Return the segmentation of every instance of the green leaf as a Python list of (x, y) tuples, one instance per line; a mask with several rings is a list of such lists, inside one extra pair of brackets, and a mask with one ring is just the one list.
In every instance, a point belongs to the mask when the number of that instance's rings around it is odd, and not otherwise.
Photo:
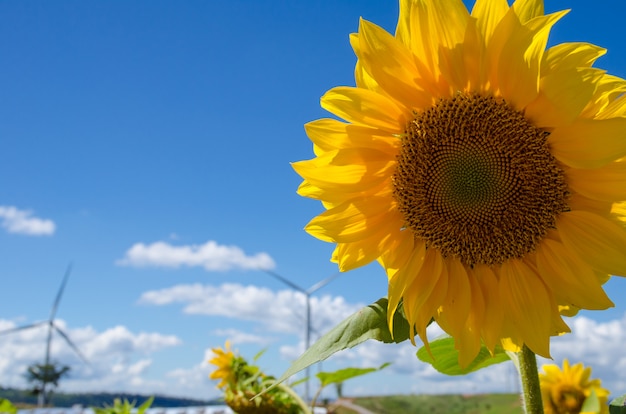
[(154, 400), (154, 396), (152, 396), (144, 402), (137, 410), (137, 414), (143, 414), (145, 410), (146, 410), (150, 407)]
[(497, 347), (493, 357), (487, 348), (483, 344), (476, 358), (466, 368), (461, 368), (458, 362), (458, 352), (454, 346), (454, 339), (448, 336), (445, 336), (434, 340), (429, 343), (432, 357), (428, 352), (424, 346), (419, 349), (416, 356), (422, 361), (430, 364), (438, 371), (444, 374), (451, 375), (464, 375), (492, 365), (507, 361), (509, 357), (503, 349)]
[(9, 400), (0, 398), (0, 413), (3, 413), (16, 414), (18, 410), (17, 409)]
[(267, 351), (267, 348), (261, 350), (253, 357), (253, 361), (257, 362), (256, 361)]
[(600, 413), (601, 409), (599, 400), (595, 390), (592, 389), (590, 394), (585, 400), (581, 408), (580, 412), (589, 413)]
[(392, 338), (387, 321), (387, 298), (381, 298), (376, 302), (360, 310), (346, 319), (322, 337), (300, 356), (278, 380), (278, 384), (307, 367), (324, 360), (339, 351), (353, 347), (369, 339), (373, 339), (387, 343), (400, 343), (409, 338), (409, 324), (399, 310), (394, 315), (394, 333)]
[(612, 414), (626, 414), (626, 394), (625, 394), (612, 400), (609, 406), (609, 413)]
[(381, 367), (377, 368), (346, 368), (342, 369), (332, 372), (320, 372), (316, 374), (320, 381), (322, 387), (335, 383), (339, 383), (352, 378), (363, 375), (380, 370), (391, 364), (388, 363), (384, 363)]
[(309, 378), (310, 377), (304, 377), (302, 378), (297, 380), (293, 382), (288, 384), (288, 386), (292, 388), (302, 383), (306, 382)]

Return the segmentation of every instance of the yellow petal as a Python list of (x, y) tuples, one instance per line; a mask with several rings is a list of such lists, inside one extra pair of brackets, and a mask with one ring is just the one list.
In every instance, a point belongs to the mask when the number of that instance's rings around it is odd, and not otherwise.
[(433, 102), (433, 97), (420, 86), (419, 72), (412, 54), (405, 46), (382, 28), (361, 18), (359, 30), (359, 38), (360, 50), (359, 59), (366, 72), (370, 73), (380, 87), (390, 96), (412, 110), (429, 107)]
[(569, 197), (568, 204), (571, 210), (579, 210), (592, 212), (601, 216), (606, 217), (610, 215), (612, 207), (612, 203), (589, 198), (577, 192), (573, 192)]
[(501, 297), (499, 293), (499, 283), (497, 277), (489, 266), (483, 265), (476, 265), (472, 271), (481, 289), (484, 299), (485, 307), (483, 324), (481, 326), (482, 337), (487, 348), (493, 353), (496, 345), (500, 342), (503, 316), (501, 301)]
[(617, 203), (612, 204), (611, 209), (611, 214), (618, 220), (623, 223), (626, 223), (626, 201), (622, 201)]
[(558, 306), (559, 312), (559, 314), (564, 315), (562, 316), (572, 317), (576, 316), (580, 310), (580, 308), (578, 308), (572, 305), (560, 305)]
[(557, 128), (548, 136), (548, 141), (552, 148), (552, 153), (557, 159), (565, 164), (575, 168), (598, 168), (626, 155), (626, 118), (614, 118), (602, 120), (578, 119), (569, 125)]
[(626, 116), (626, 99), (624, 95), (622, 95), (618, 98), (609, 102), (600, 112), (597, 117), (600, 119), (607, 119), (615, 117), (622, 117)]
[(487, 45), (490, 41), (496, 28), (509, 9), (509, 6), (506, 0), (476, 0), (471, 15), (477, 19), (477, 27)]
[[(424, 242), (416, 242), (413, 249), (410, 253), (404, 265), (398, 268), (393, 277), (389, 278), (388, 291), (388, 325), (393, 333), (393, 317), (401, 299), (403, 298), (406, 291), (418, 275), (423, 266), (425, 259), (426, 248)], [(409, 305), (405, 305), (405, 313), (408, 308), (410, 313)]]
[(440, 48), (451, 48), (463, 41), (466, 25), (469, 18), (469, 13), (461, 0), (450, 0), (443, 2), (436, 0), (414, 0), (411, 5), (410, 12), (410, 25), (411, 49), (419, 60), (426, 65), (435, 80), (439, 78), (438, 58)]
[(612, 75), (605, 74), (599, 81), (594, 95), (582, 113), (582, 117), (589, 118), (598, 118), (603, 119), (602, 112), (609, 104), (611, 102), (626, 91), (626, 80), (620, 78)]
[(411, 8), (412, 0), (400, 0), (398, 21), (395, 33), (396, 38), (404, 45), (410, 49), (411, 36), (410, 31), (410, 13)]
[(544, 13), (544, 9), (543, 0), (516, 0), (512, 5), (522, 24), (524, 24), (530, 20), (538, 16), (542, 16)]
[(623, 159), (623, 161), (613, 162), (597, 169), (578, 169), (572, 168), (567, 171), (568, 183), (571, 189), (589, 198), (610, 202), (614, 202), (626, 200), (626, 163)]
[(395, 238), (391, 238), (387, 240), (378, 260), (382, 267), (386, 270), (388, 279), (391, 280), (397, 276), (399, 271), (404, 268), (406, 263), (414, 253), (415, 246), (416, 241), (413, 233), (408, 230), (404, 230)]
[(379, 257), (377, 249), (375, 249), (374, 245), (367, 243), (374, 237), (371, 237), (362, 241), (349, 243), (339, 243), (336, 245), (331, 257), (330, 261), (337, 264), (340, 272), (346, 272), (368, 264)]
[(445, 263), (447, 268), (448, 280), (448, 287), (446, 296), (438, 311), (437, 321), (444, 322), (439, 324), (446, 329), (453, 337), (459, 336), (464, 329), (468, 317), (470, 312), (471, 298), (471, 289), (467, 273), (464, 267), (459, 261), (452, 258), (448, 258)]
[(365, 197), (379, 196), (392, 197), (392, 188), (390, 185), (391, 178), (389, 177), (377, 185), (357, 191), (337, 191), (337, 188), (319, 188), (304, 180), (298, 188), (297, 193), (302, 196), (320, 200), (325, 208), (329, 209), (345, 202)]
[(401, 237), (401, 222), (398, 222), (397, 228), (390, 226), (382, 226), (374, 231), (371, 236), (351, 243), (338, 243), (332, 256), (331, 261), (338, 263), (340, 271), (345, 272), (365, 265), (379, 258), (384, 247), (388, 239)]
[(592, 268), (575, 255), (570, 254), (568, 250), (560, 243), (549, 239), (544, 239), (537, 247), (537, 265), (541, 277), (554, 293), (557, 298), (564, 298), (566, 304), (581, 308), (595, 310), (602, 310), (614, 306), (602, 288)]
[(592, 66), (596, 59), (606, 54), (606, 49), (600, 47), (592, 44), (580, 42), (572, 42), (557, 45), (546, 50), (544, 54), (541, 68), (542, 72), (588, 67)]
[(540, 76), (540, 66), (548, 39), (551, 27), (568, 12), (564, 11), (534, 18), (523, 26), (514, 13), (509, 12), (501, 24), (496, 30), (495, 37), (499, 34), (500, 26), (504, 36), (510, 29), (510, 34), (507, 40), (502, 46), (499, 57), (496, 76), (498, 81), (498, 86), (504, 98), (518, 109), (522, 109), (536, 98), (538, 93)]
[(312, 185), (324, 189), (336, 189), (343, 192), (354, 192), (371, 189), (391, 175), (396, 162), (387, 155), (379, 151), (368, 149), (345, 149), (323, 153), (315, 159), (291, 163), (294, 170)]
[(305, 179), (299, 186), (297, 191), (297, 195), (298, 194), (302, 196), (317, 199), (319, 199), (321, 195), (322, 190), (314, 186), (307, 181)]
[(542, 128), (551, 128), (569, 124), (582, 112), (595, 92), (596, 84), (603, 75), (603, 71), (592, 68), (571, 68), (563, 70), (554, 71), (543, 77), (540, 82), (540, 92), (536, 99), (527, 106), (525, 112), (526, 117), (536, 126)]
[[(435, 310), (440, 306), (441, 302), (445, 296), (445, 290), (441, 298), (441, 291), (434, 288), (440, 282), (447, 282), (447, 276), (444, 272), (443, 262), (440, 253), (434, 249), (426, 249), (423, 260), (423, 264), (403, 293), (404, 301), (404, 309), (408, 320), (411, 325), (415, 323), (418, 334), (425, 333), (424, 319), (430, 320), (434, 314)], [(429, 308), (423, 309), (430, 298)], [(433, 298), (433, 291), (438, 294)], [(436, 303), (432, 303), (434, 299), (438, 299)]]
[(466, 325), (460, 335), (455, 345), (459, 352), (459, 364), (463, 367), (468, 366), (474, 359), (480, 350), (481, 344), (481, 328), (484, 324), (484, 319), (485, 305), (482, 290), (476, 278), (470, 272), (467, 277), (470, 283), (471, 299), (471, 306)]
[(387, 198), (377, 199), (361, 199), (341, 204), (326, 211), (313, 219), (305, 226), (305, 230), (312, 235), (322, 240), (331, 242), (346, 243), (364, 239), (376, 234), (381, 227), (388, 228), (400, 228), (402, 224), (401, 216), (396, 211), (395, 203), (390, 203)]
[[(424, 265), (418, 277), (422, 280), (431, 279), (432, 287), (428, 295), (423, 302), (408, 300), (405, 302), (413, 305), (413, 310), (411, 318), (409, 322), (413, 324), (416, 332), (424, 343), (429, 352), (426, 329), (431, 321), (436, 315), (438, 309), (446, 298), (449, 285), (449, 277), (447, 269), (443, 264), (443, 259), (440, 254), (432, 249), (427, 249), (427, 256), (430, 251), (434, 257), (435, 265), (431, 268)], [(418, 286), (416, 279), (405, 296), (405, 298), (409, 296), (408, 294), (413, 292), (414, 286)]]
[(557, 219), (557, 228), (564, 245), (572, 252), (594, 268), (604, 273), (622, 276), (626, 276), (626, 232), (622, 226), (600, 216), (586, 211), (571, 211), (560, 215)]
[[(558, 305), (555, 305), (556, 303), (554, 299), (552, 302), (552, 307), (556, 310), (550, 314), (551, 318), (551, 336), (559, 336), (572, 331), (567, 324), (563, 320)], [(550, 297), (553, 299), (555, 297)]]
[[(361, 61), (357, 60), (355, 67), (355, 82), (357, 87), (370, 90), (376, 92), (380, 94), (384, 94), (377, 82), (373, 78), (365, 69)], [(361, 54), (360, 42), (358, 33), (352, 33), (349, 37), (351, 45), (357, 58), (359, 59)]]
[(355, 82), (357, 87), (367, 89), (373, 91), (380, 94), (384, 94), (384, 93), (378, 84), (374, 79), (364, 68), (362, 63), (359, 59), (355, 66)]
[(348, 87), (337, 87), (328, 91), (321, 99), (321, 106), (328, 111), (341, 118), (349, 122), (381, 129), (394, 133), (402, 133), (407, 123), (407, 110), (398, 106), (394, 101), (384, 96), (372, 91), (364, 89)]
[(358, 125), (344, 123), (334, 119), (325, 118), (316, 120), (305, 124), (305, 128), (307, 135), (315, 145), (316, 155), (320, 155), (323, 152), (332, 151), (338, 149), (363, 148), (370, 148), (396, 156), (401, 144), (399, 137), (379, 130)]
[(522, 347), (519, 343), (515, 342), (510, 338), (506, 337), (508, 338), (502, 338), (501, 343), (502, 346), (504, 350), (517, 353), (521, 351)]
[(430, 295), (442, 271), (443, 263), (440, 254), (434, 249), (426, 249), (420, 246), (419, 252), (422, 264), (412, 276), (410, 284), (406, 286), (403, 294), (405, 301), (405, 308), (409, 317), (413, 320), (415, 314), (427, 299)]
[(500, 293), (506, 310), (507, 316), (512, 322), (525, 343), (535, 353), (550, 359), (549, 347), (551, 328), (550, 314), (558, 311), (549, 295), (548, 290), (537, 274), (521, 261), (517, 259), (511, 259), (503, 264), (501, 268)]
[(450, 88), (451, 93), (458, 91), (467, 91), (484, 92), (486, 89), (485, 81), (486, 75), (485, 71), (486, 67), (483, 57), (485, 50), (484, 45), (477, 28), (475, 19), (469, 19), (467, 25), (463, 42), (458, 44), (452, 48), (441, 48), (439, 68), (443, 77)]

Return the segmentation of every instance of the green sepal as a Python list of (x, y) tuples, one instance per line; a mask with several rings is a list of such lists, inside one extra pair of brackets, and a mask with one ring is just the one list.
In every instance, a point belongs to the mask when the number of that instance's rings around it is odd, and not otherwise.
[(590, 394), (584, 401), (580, 412), (597, 414), (601, 412), (600, 402), (595, 390), (592, 389)]
[(459, 364), (459, 355), (458, 351), (454, 346), (454, 339), (446, 335), (429, 342), (430, 352), (423, 345), (417, 352), (417, 357), (422, 361), (431, 364), (438, 372), (448, 375), (465, 375), (483, 368), (509, 360), (507, 353), (500, 347), (496, 347), (493, 356), (490, 352), (483, 344), (477, 356), (467, 367), (462, 368)]
[(612, 400), (609, 406), (609, 413), (612, 414), (626, 414), (626, 394), (624, 394)]

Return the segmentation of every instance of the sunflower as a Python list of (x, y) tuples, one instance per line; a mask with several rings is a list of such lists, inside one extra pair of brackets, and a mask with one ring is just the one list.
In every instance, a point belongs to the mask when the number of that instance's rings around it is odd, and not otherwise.
[(595, 392), (601, 407), (600, 414), (608, 413), (608, 390), (601, 387), (601, 382), (598, 378), (590, 380), (591, 371), (590, 367), (584, 368), (583, 364), (579, 363), (571, 366), (566, 358), (563, 363), (563, 371), (555, 364), (544, 365), (542, 368), (544, 372), (539, 374), (541, 391), (545, 414), (576, 414), (580, 413), (585, 399), (591, 395), (592, 391)]
[(231, 350), (230, 342), (226, 341), (224, 349), (217, 347), (212, 349), (214, 356), (208, 362), (218, 367), (210, 375), (210, 379), (221, 379), (217, 387), (222, 389), (224, 394), (224, 402), (235, 412), (241, 414), (294, 414), (302, 412), (302, 407), (306, 405), (290, 388), (283, 384), (277, 383), (275, 377), (267, 375), (261, 371), (259, 367), (248, 363), (246, 359)]
[(560, 315), (583, 309), (603, 310), (613, 305), (601, 286), (612, 275), (626, 275), (626, 207), (626, 81), (591, 66), (606, 50), (588, 43), (564, 43), (546, 49), (550, 29), (567, 11), (546, 14), (541, 0), (518, 0), (510, 7), (506, 0), (477, 0), (470, 13), (460, 0), (402, 0), (395, 37), (367, 20), (361, 20), (358, 32), (349, 38), (356, 55), (355, 87), (335, 87), (322, 96), (320, 106), (344, 121), (327, 118), (310, 122), (305, 127), (317, 157), (292, 164), (303, 180), (297, 193), (321, 201), (326, 210), (307, 225), (305, 230), (319, 239), (337, 244), (331, 258), (343, 272), (377, 260), (388, 273), (389, 325), (400, 304), (411, 326), (411, 342), (415, 332), (427, 345), (426, 328), (432, 318), (455, 339), (461, 365), (471, 362), (483, 342), (492, 352), (497, 345), (516, 352), (523, 345), (548, 358), (550, 337), (570, 331)]
[(210, 379), (219, 379), (220, 381), (216, 387), (221, 388), (231, 385), (236, 381), (236, 374), (234, 368), (235, 360), (235, 356), (231, 348), (230, 342), (226, 341), (224, 349), (217, 347), (212, 349), (214, 357), (208, 361), (209, 363), (217, 366), (217, 368), (209, 375)]

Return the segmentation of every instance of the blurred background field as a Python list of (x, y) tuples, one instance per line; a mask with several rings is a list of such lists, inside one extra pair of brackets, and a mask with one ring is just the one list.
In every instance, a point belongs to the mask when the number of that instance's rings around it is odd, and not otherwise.
[[(338, 414), (360, 414), (342, 404), (338, 401), (346, 401), (376, 414), (523, 414), (519, 394), (507, 394), (495, 393), (489, 394), (463, 395), (459, 394), (433, 395), (422, 394), (418, 395), (399, 395), (346, 398), (329, 402), (327, 406), (329, 413)], [(14, 400), (15, 404), (20, 410), (20, 414), (76, 414), (93, 412), (88, 408), (92, 405), (97, 406), (111, 405), (115, 396), (111, 394), (61, 394), (55, 395), (55, 406), (64, 408), (46, 408), (36, 409), (34, 400), (23, 400), (29, 402), (21, 402), (20, 393), (14, 390), (10, 393)], [(147, 410), (148, 414), (166, 413), (189, 414), (211, 414), (215, 412), (230, 412), (227, 407), (216, 400), (212, 401), (203, 401), (168, 398), (156, 396), (154, 403), (151, 408)], [(123, 397), (132, 401), (136, 401), (138, 405), (145, 401), (146, 396), (128, 394)], [(0, 399), (4, 396), (7, 390), (0, 389)]]
[[(402, 395), (378, 397), (363, 397), (354, 399), (353, 403), (378, 414), (404, 414), (408, 413), (417, 414), (481, 414), (485, 413), (492, 414), (523, 414), (519, 394), (482, 394), (480, 395)], [(337, 414), (350, 414), (354, 411), (343, 411), (337, 410)]]

